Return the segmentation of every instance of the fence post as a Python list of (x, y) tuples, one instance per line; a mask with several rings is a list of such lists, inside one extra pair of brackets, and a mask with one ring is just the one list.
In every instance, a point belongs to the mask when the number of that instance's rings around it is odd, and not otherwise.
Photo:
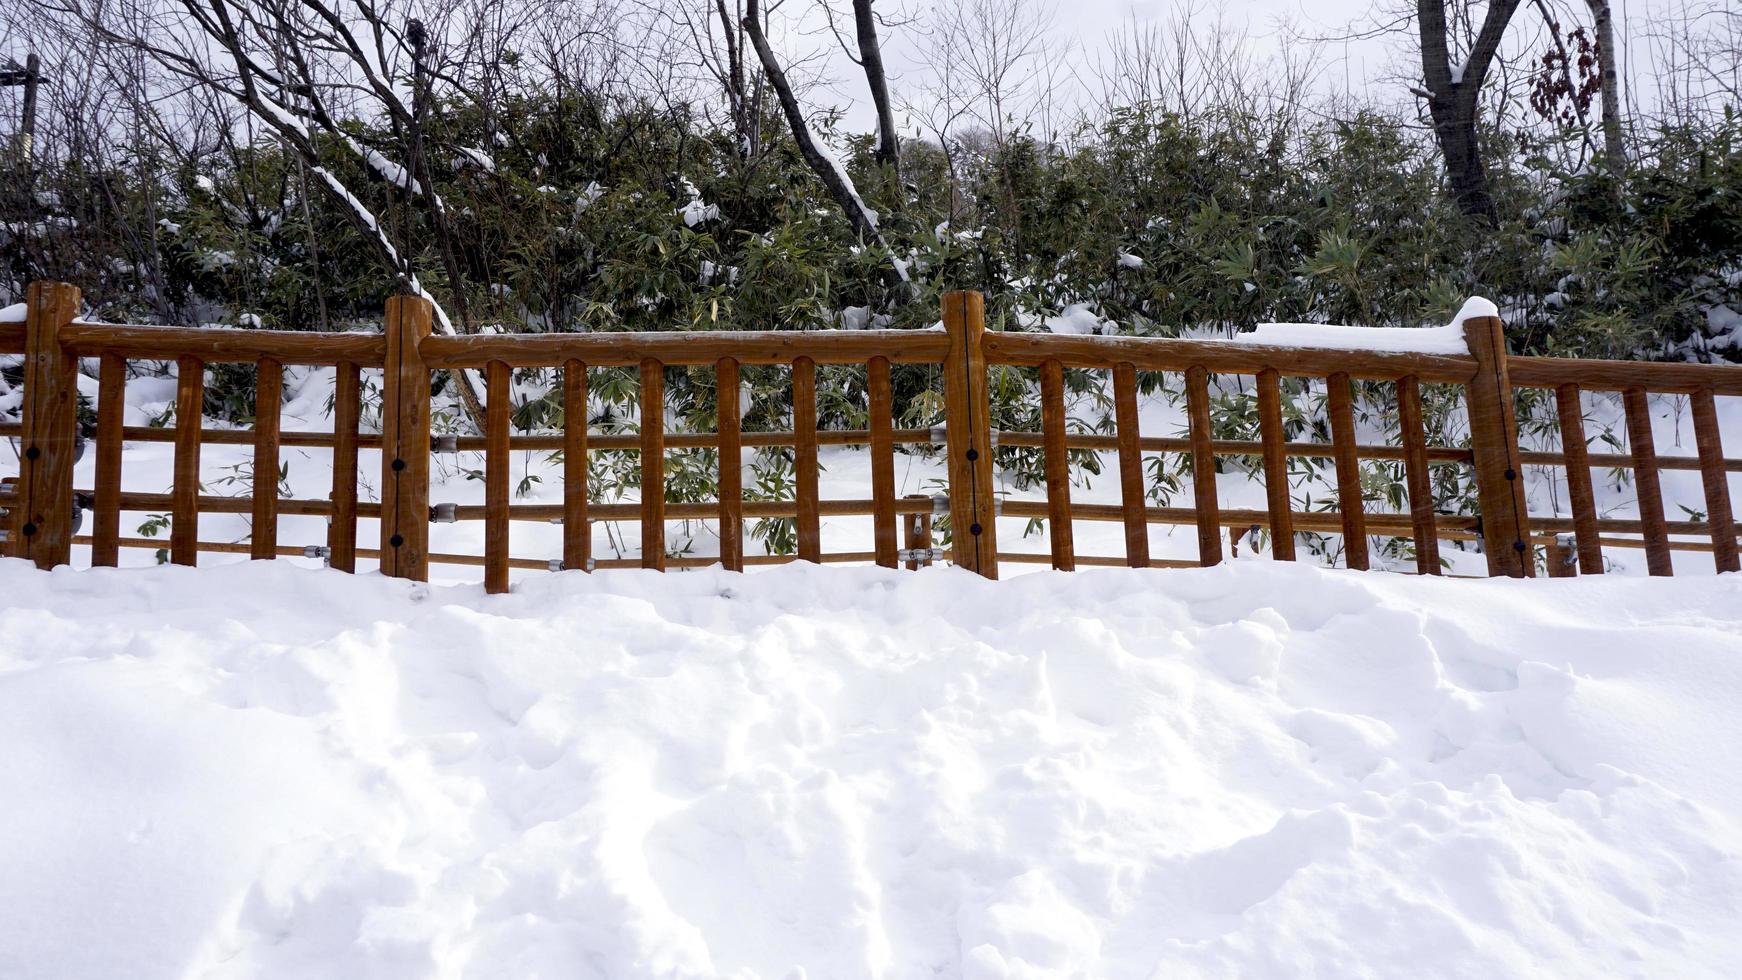
[(384, 326), (386, 345), (382, 415), (382, 501), (380, 527), (381, 572), (388, 576), (423, 581), (428, 580), (428, 559), (431, 373), (422, 358), (419, 345), (431, 332), (433, 309), (429, 301), (421, 296), (398, 295), (388, 298)]
[(20, 476), (16, 491), (16, 510), (4, 554), (33, 560), (41, 570), (70, 563), (73, 532), (73, 473), (78, 451), (78, 399), (76, 359), (59, 345), (59, 328), (77, 317), (82, 297), (77, 287), (61, 283), (41, 281), (29, 285), (27, 297)]
[(1463, 324), (1466, 341), (1476, 362), (1476, 371), (1465, 387), (1484, 547), (1490, 576), (1526, 577), (1534, 575), (1534, 562), (1530, 553), (1528, 518), (1512, 388), (1510, 384), (1503, 322), (1496, 316), (1467, 318)]
[(998, 578), (987, 373), (982, 344), (984, 329), (984, 298), (977, 291), (957, 291), (942, 295), (943, 324), (951, 342), (943, 364), (950, 513), (954, 563), (990, 579)]

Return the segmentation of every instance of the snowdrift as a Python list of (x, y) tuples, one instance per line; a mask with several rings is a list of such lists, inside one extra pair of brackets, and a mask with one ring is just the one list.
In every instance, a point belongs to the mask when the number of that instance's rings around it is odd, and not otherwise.
[(1742, 948), (1742, 579), (1448, 582), (1246, 561), (1202, 571), (1042, 573), (993, 584), (944, 568), (919, 573), (790, 567), (757, 574), (559, 573), (500, 596), (268, 564), (44, 573), (0, 561), (0, 974), (10, 977), (1253, 976), (1726, 975)]

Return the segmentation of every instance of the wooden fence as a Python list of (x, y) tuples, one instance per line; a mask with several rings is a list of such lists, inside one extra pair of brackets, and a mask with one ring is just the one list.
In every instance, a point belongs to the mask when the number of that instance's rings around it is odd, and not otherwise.
[[(383, 336), (129, 326), (81, 322), (78, 289), (46, 281), (30, 286), (26, 323), (0, 324), (0, 354), (25, 354), (23, 423), (0, 426), (21, 445), (18, 477), (1, 488), (3, 554), (32, 559), (43, 569), (70, 562), (73, 544), (90, 544), (92, 565), (116, 565), (120, 547), (163, 547), (159, 539), (121, 536), (122, 511), (167, 511), (170, 562), (192, 566), (200, 551), (245, 552), (255, 558), (316, 553), (349, 572), (358, 558), (377, 559), (386, 575), (425, 580), (432, 561), (482, 566), (488, 591), (506, 591), (511, 568), (678, 567), (719, 563), (730, 569), (791, 560), (923, 564), (932, 559), (928, 522), (935, 509), (950, 515), (953, 563), (995, 579), (1001, 562), (1048, 561), (1053, 567), (1214, 565), (1223, 559), (1223, 529), (1268, 528), (1273, 558), (1293, 560), (1297, 532), (1341, 534), (1346, 565), (1367, 569), (1369, 536), (1411, 538), (1418, 572), (1440, 573), (1439, 541), (1480, 539), (1490, 575), (1534, 575), (1534, 545), (1548, 545), (1550, 574), (1600, 573), (1604, 547), (1643, 547), (1651, 575), (1670, 575), (1672, 550), (1709, 550), (1719, 572), (1739, 568), (1727, 477), (1742, 466), (1722, 451), (1714, 397), (1742, 395), (1742, 367), (1509, 357), (1498, 318), (1465, 321), (1470, 356), (1300, 349), (1209, 341), (987, 332), (980, 293), (947, 294), (941, 331), (623, 333), (432, 336), (430, 304), (409, 295), (388, 301)], [(792, 370), (792, 431), (744, 432), (736, 398), (719, 398), (717, 432), (667, 432), (661, 422), (628, 436), (590, 433), (585, 411), (568, 412), (561, 434), (512, 434), (508, 393), (514, 368), (560, 368), (565, 406), (587, 404), (587, 368), (638, 368), (642, 420), (663, 420), (665, 367), (712, 366), (720, 392), (735, 391), (743, 365), (786, 365)], [(201, 429), (204, 367), (223, 361), (257, 366), (259, 404), (277, 406), (286, 365), (335, 366), (334, 432), (280, 432), (278, 411), (262, 412), (253, 431)], [(454, 439), (439, 448), (485, 453), (484, 505), (430, 508), (432, 372), (481, 370), (487, 387), (484, 435)], [(932, 443), (934, 430), (893, 427), (891, 364), (942, 365), (948, 499), (896, 496), (895, 445)], [(275, 476), (254, 481), (250, 498), (202, 495), (199, 474), (201, 444), (252, 444), (255, 474), (275, 474), (284, 447), (325, 447), (333, 453), (333, 486), (327, 500), (280, 498)], [(1156, 507), (1144, 499), (1143, 452), (1188, 453), (1197, 474), (1214, 473), (1217, 456), (1259, 457), (1269, 505), (1263, 511), (1222, 507), (1214, 479), (1195, 479), (1191, 507)], [(173, 429), (122, 424), (127, 360), (175, 360), (180, 367)], [(988, 371), (997, 364), (1039, 369), (1042, 432), (996, 432), (989, 423)], [(867, 430), (818, 430), (815, 370), (820, 365), (864, 365), (869, 404)], [(1067, 431), (1064, 372), (1068, 368), (1110, 372), (1116, 428), (1110, 436)], [(1183, 374), (1189, 428), (1184, 437), (1139, 432), (1138, 372)], [(1211, 422), (1210, 375), (1250, 375), (1256, 391), (1258, 441), (1216, 439)], [(755, 446), (793, 446), (796, 492), (788, 501), (745, 501), (740, 450)], [(1327, 443), (1290, 442), (1284, 437), (1282, 377), (1323, 379), (1331, 440)], [(508, 459), (513, 450), (562, 451), (564, 484), (562, 504), (513, 504)], [(873, 491), (869, 500), (821, 499), (818, 482), (820, 445), (868, 445)], [(599, 505), (589, 500), (587, 454), (604, 450), (640, 451), (640, 502)], [(719, 500), (667, 502), (666, 450), (717, 447)], [(1660, 456), (1654, 451), (1647, 397), (1655, 392), (1689, 395), (1698, 456)], [(128, 441), (174, 441), (174, 479), (169, 494), (122, 491), (122, 445)], [(1351, 384), (1358, 380), (1392, 385), (1401, 431), (1396, 446), (1358, 443)], [(1121, 504), (1073, 504), (1068, 456), (1071, 450), (1113, 450), (1117, 455)], [(1461, 385), (1468, 413), (1468, 446), (1429, 445), (1422, 418), (1422, 385)], [(997, 499), (994, 446), (1036, 447), (1044, 453), (1045, 495), (1041, 500)], [(1626, 455), (1588, 450), (1580, 393), (1622, 392), (1630, 444)], [(1531, 388), (1554, 392), (1563, 451), (1520, 451), (1514, 395)], [(1333, 460), (1337, 507), (1295, 511), (1287, 479), (1290, 455)], [(1408, 513), (1370, 513), (1362, 503), (1361, 459), (1402, 461), (1408, 492)], [(77, 383), (80, 357), (97, 359), (94, 487), (73, 486), (81, 439)], [(1524, 465), (1564, 467), (1572, 517), (1529, 516), (1522, 475)], [(1630, 467), (1637, 484), (1637, 519), (1599, 518), (1590, 474), (1593, 467)], [(1664, 515), (1660, 469), (1699, 469), (1705, 493), (1705, 520), (1671, 522)], [(1479, 515), (1440, 515), (1433, 509), (1429, 467), (1447, 465), (1472, 469)], [(717, 520), (721, 556), (667, 558), (667, 520)], [(593, 560), (592, 523), (638, 519), (643, 540), (640, 560)], [(745, 518), (793, 518), (796, 556), (745, 555)], [(867, 552), (823, 553), (819, 522), (837, 515), (870, 515), (874, 532)], [(512, 521), (561, 521), (561, 559), (511, 556)], [(484, 555), (430, 553), (431, 519), (484, 522)], [(1046, 519), (1049, 555), (1001, 552), (996, 538), (998, 516)], [(1150, 559), (1150, 524), (1195, 525), (1199, 558), (1191, 562)], [(1122, 522), (1124, 555), (1079, 555), (1073, 543), (1075, 521)], [(201, 513), (249, 513), (253, 530), (247, 545), (199, 541)], [(276, 519), (292, 514), (327, 517), (325, 545), (280, 545)], [(384, 372), (381, 432), (359, 431), (362, 370)], [(358, 455), (362, 449), (381, 449), (380, 503), (358, 500)], [(358, 519), (379, 519), (379, 547), (358, 547)], [(93, 520), (88, 537), (74, 537), (78, 502), (87, 502)]]

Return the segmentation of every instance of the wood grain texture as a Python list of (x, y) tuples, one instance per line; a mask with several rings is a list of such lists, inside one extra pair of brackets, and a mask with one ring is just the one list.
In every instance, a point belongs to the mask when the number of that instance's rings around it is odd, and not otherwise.
[(334, 397), (333, 467), (331, 494), (332, 511), (327, 533), (328, 561), (331, 568), (354, 573), (357, 554), (358, 430), (361, 408), (361, 379), (359, 365), (353, 362), (342, 362), (336, 366)]
[(487, 442), (485, 456), (485, 590), (488, 595), (509, 592), (509, 566), (510, 544), (509, 519), (511, 460), (508, 440), (512, 411), (511, 388), (511, 370), (501, 361), (492, 361), (485, 367), (486, 407), (485, 433)]
[(279, 438), (282, 396), (282, 364), (271, 358), (263, 358), (256, 364), (256, 404), (253, 430), (254, 448), (252, 463), (251, 558), (259, 561), (277, 558), (277, 538), (279, 463)]
[(1065, 440), (1067, 420), (1064, 399), (1063, 368), (1057, 360), (1048, 360), (1041, 365), (1041, 402), (1044, 445), (1044, 465), (1051, 561), (1054, 569), (1068, 571), (1075, 569), (1069, 460)]
[(719, 434), (719, 490), (718, 525), (721, 565), (729, 570), (742, 571), (744, 567), (743, 510), (741, 373), (738, 362), (732, 358), (722, 358), (716, 364), (717, 410), (717, 426)]
[(820, 562), (820, 521), (817, 508), (820, 495), (817, 438), (817, 409), (815, 363), (808, 358), (801, 357), (794, 362), (792, 369), (792, 408), (795, 439), (795, 494), (798, 505), (796, 520), (797, 553), (800, 560)]
[(1185, 379), (1189, 433), (1192, 449), (1194, 508), (1196, 512), (1200, 564), (1206, 567), (1219, 564), (1223, 559), (1219, 500), (1208, 389), (1208, 371), (1202, 365), (1193, 365), (1186, 370)]
[(1405, 475), (1414, 531), (1413, 542), (1418, 573), (1426, 575), (1441, 575), (1441, 570), (1433, 495), (1428, 459), (1419, 380), (1412, 376), (1399, 379), (1396, 390), (1401, 441), (1405, 452)]
[(867, 385), (869, 409), (870, 459), (872, 485), (874, 550), (879, 566), (894, 568), (897, 564), (897, 530), (896, 525), (893, 429), (893, 406), (890, 364), (887, 358), (879, 356), (870, 359), (867, 365)]
[(1621, 391), (1634, 387), (1657, 393), (1691, 393), (1704, 389), (1718, 395), (1742, 395), (1742, 369), (1734, 365), (1624, 361), (1555, 357), (1507, 357), (1510, 382), (1513, 386), (1556, 389), (1566, 384), (1575, 384), (1585, 390)]
[(1120, 362), (1131, 363), (1137, 370), (1183, 372), (1196, 365), (1217, 374), (1255, 374), (1268, 368), (1287, 375), (1325, 377), (1335, 372), (1366, 380), (1392, 380), (1413, 374), (1425, 381), (1464, 383), (1471, 377), (1476, 365), (1467, 357), (1286, 347), (1198, 340), (1033, 333), (988, 333), (984, 353), (990, 363), (1037, 366), (1052, 358), (1066, 367), (1111, 368)]
[(285, 364), (334, 365), (347, 360), (365, 367), (383, 367), (387, 345), (384, 336), (361, 334), (99, 324), (72, 322), (60, 328), (61, 343), (79, 357), (112, 353), (128, 359), (176, 359), (190, 355), (206, 363), (252, 363), (268, 357)]
[(1528, 577), (1534, 574), (1534, 564), (1529, 551), (1529, 520), (1518, 441), (1513, 390), (1503, 322), (1496, 317), (1480, 317), (1464, 320), (1465, 339), (1479, 367), (1465, 387), (1480, 514), (1483, 522), (1484, 550), (1490, 576)]
[(54, 282), (34, 282), (28, 287), (25, 332), (24, 395), (18, 497), (21, 518), (13, 521), (18, 534), (7, 546), (11, 554), (28, 559), (44, 570), (71, 562), (73, 495), (73, 470), (76, 460), (78, 395), (76, 359), (57, 341), (61, 330), (78, 313), (81, 296), (77, 288)]
[(1128, 567), (1147, 567), (1149, 563), (1148, 525), (1145, 513), (1147, 503), (1142, 465), (1140, 422), (1137, 403), (1136, 370), (1128, 361), (1115, 365), (1112, 373), (1118, 458), (1120, 471), (1121, 505), (1125, 514), (1125, 549)]
[(1702, 478), (1708, 521), (1710, 525), (1716, 571), (1720, 573), (1739, 571), (1735, 526), (1726, 470), (1724, 466), (1722, 438), (1713, 396), (1709, 389), (1693, 393), (1690, 397), (1693, 425), (1699, 457), (1702, 465)]
[[(932, 546), (932, 499), (926, 494), (914, 494), (903, 498), (911, 512), (903, 515), (903, 547), (911, 554), (927, 552)], [(904, 564), (908, 570), (915, 570), (932, 562), (928, 559), (924, 560), (911, 558)]]
[(790, 364), (802, 357), (816, 364), (861, 364), (878, 355), (897, 363), (937, 363), (944, 357), (948, 342), (943, 335), (930, 331), (900, 330), (836, 331), (791, 331), (751, 332), (680, 331), (573, 334), (439, 336), (430, 338), (422, 348), (427, 362), (434, 368), (479, 367), (491, 360), (501, 360), (515, 367), (550, 366), (575, 358), (597, 367), (628, 366), (652, 359), (669, 366), (710, 365), (727, 356), (744, 365)]
[(1561, 453), (1573, 517), (1576, 549), (1581, 573), (1588, 575), (1601, 574), (1604, 569), (1597, 525), (1597, 517), (1591, 467), (1584, 428), (1581, 390), (1577, 384), (1564, 384), (1556, 387), (1556, 403), (1562, 449)]
[(587, 365), (579, 360), (569, 360), (563, 364), (564, 414), (562, 441), (564, 484), (563, 507), (563, 568), (590, 572), (589, 562), (592, 557), (592, 533), (589, 509), (589, 426), (590, 418)]
[(178, 374), (175, 425), (176, 438), (173, 461), (170, 560), (174, 564), (192, 566), (197, 562), (202, 417), (204, 396), (204, 366), (197, 357), (185, 356), (178, 360)]
[(1267, 369), (1258, 373), (1256, 385), (1262, 453), (1272, 557), (1277, 560), (1294, 561), (1296, 557), (1289, 479), (1288, 453), (1281, 409), (1280, 373), (1273, 369)]
[(420, 344), (432, 334), (433, 307), (428, 300), (418, 296), (399, 295), (388, 298), (385, 322), (388, 340), (387, 363), (384, 370), (381, 540), (382, 570), (385, 575), (419, 581), (428, 581), (429, 487), (431, 419), (430, 410), (431, 372), (420, 356)]
[(641, 566), (662, 571), (666, 566), (665, 543), (665, 487), (664, 388), (663, 367), (660, 361), (648, 358), (639, 362), (640, 381), (641, 517)]
[(91, 556), (93, 567), (114, 567), (119, 563), (119, 499), (122, 481), (123, 431), (125, 404), (126, 361), (118, 355), (106, 354), (100, 358)]
[(1344, 544), (1345, 564), (1349, 569), (1368, 570), (1369, 559), (1364, 501), (1359, 460), (1355, 453), (1356, 435), (1353, 415), (1352, 382), (1348, 375), (1334, 374), (1326, 381), (1327, 400), (1326, 404), (1334, 448), (1338, 506)]
[(979, 292), (950, 292), (942, 296), (943, 320), (949, 345), (943, 368), (947, 441), (947, 455), (953, 563), (991, 579), (998, 578), (995, 511), (986, 356), (985, 350), (994, 336), (984, 330), (984, 298)]
[(1648, 573), (1653, 576), (1668, 576), (1673, 574), (1659, 475), (1657, 467), (1648, 394), (1643, 388), (1629, 388), (1622, 394), (1630, 449), (1635, 461), (1633, 469), (1639, 514), (1645, 540)]

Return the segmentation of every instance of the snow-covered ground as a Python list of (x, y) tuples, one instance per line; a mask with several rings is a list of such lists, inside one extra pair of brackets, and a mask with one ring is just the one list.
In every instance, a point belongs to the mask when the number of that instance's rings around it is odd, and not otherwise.
[(1742, 578), (1458, 581), (1348, 572), (1246, 559), (1208, 570), (1045, 572), (992, 584), (955, 570), (778, 568), (757, 574), (564, 573), (528, 579), (506, 596), (270, 563), (44, 573), (0, 561), (0, 972), (8, 978), (298, 977), (1733, 976), (1742, 947)]

